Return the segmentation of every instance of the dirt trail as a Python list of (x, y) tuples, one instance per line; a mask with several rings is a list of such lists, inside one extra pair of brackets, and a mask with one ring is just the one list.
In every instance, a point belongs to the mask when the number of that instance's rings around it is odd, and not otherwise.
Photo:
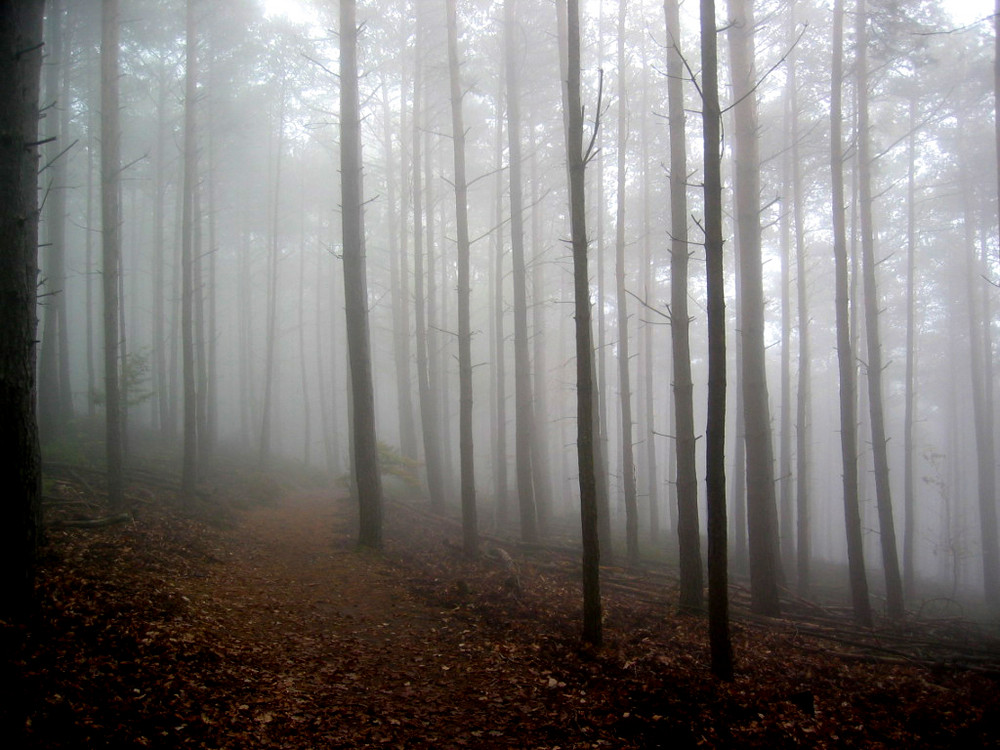
[[(521, 669), (510, 669), (509, 654), (517, 646), (496, 641), (494, 632), (480, 632), (480, 622), (417, 599), (401, 572), (381, 555), (356, 550), (350, 530), (350, 513), (346, 503), (317, 495), (302, 495), (249, 511), (214, 553), (221, 563), (209, 567), (205, 577), (191, 578), (186, 594), (193, 631), (187, 636), (212, 645), (224, 660), (243, 660), (238, 676), (251, 689), (222, 715), (203, 715), (208, 722), (233, 722), (251, 727), (260, 744), (288, 747), (394, 745), (438, 747), (459, 746), (519, 746), (516, 733), (522, 717), (540, 708), (525, 699), (549, 687), (549, 677), (539, 674), (530, 686), (521, 685)], [(551, 730), (565, 737), (565, 728), (552, 724)]]

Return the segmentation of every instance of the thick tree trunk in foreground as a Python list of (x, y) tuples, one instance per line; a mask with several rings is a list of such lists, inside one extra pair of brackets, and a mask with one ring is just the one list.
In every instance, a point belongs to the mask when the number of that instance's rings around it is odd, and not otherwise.
[(702, 92), (705, 216), (705, 238), (709, 350), (708, 405), (706, 432), (706, 478), (708, 525), (709, 626), (712, 673), (722, 680), (730, 680), (733, 675), (733, 657), (729, 629), (728, 600), (728, 572), (725, 463), (726, 354), (724, 268), (722, 220), (721, 149), (721, 114), (718, 97), (717, 44), (714, 0), (700, 0), (701, 34)]
[(690, 321), (688, 310), (688, 267), (690, 252), (688, 242), (687, 165), (683, 84), (683, 62), (678, 0), (667, 0), (664, 4), (668, 41), (667, 57), (670, 148), (671, 280), (671, 299), (670, 314), (673, 362), (673, 395), (675, 406), (676, 487), (678, 512), (677, 528), (679, 549), (680, 583), (680, 606), (685, 609), (700, 609), (703, 604), (703, 576), (700, 539), (696, 458), (696, 438), (694, 429), (693, 390), (689, 337)]
[(364, 244), (362, 169), (358, 89), (357, 46), (357, 31), (354, 0), (340, 0), (340, 82), (341, 176), (343, 248), (346, 323), (353, 409), (354, 473), (360, 513), (359, 545), (376, 549), (382, 546), (382, 491), (375, 423), (375, 415), (368, 319), (368, 299)]
[(567, 0), (568, 73), (565, 105), (568, 113), (567, 152), (569, 167), (571, 228), (574, 277), (574, 296), (577, 386), (578, 457), (583, 551), (583, 639), (596, 647), (602, 644), (602, 624), (599, 569), (600, 561), (594, 452), (593, 408), (594, 404), (593, 350), (591, 328), (590, 284), (587, 265), (588, 241), (586, 230), (585, 179), (586, 162), (590, 155), (583, 152), (583, 113), (580, 90), (580, 29), (578, 0)]
[(835, 294), (837, 345), (840, 385), (840, 422), (843, 493), (848, 558), (852, 600), (855, 620), (862, 625), (871, 625), (872, 617), (864, 558), (858, 488), (855, 361), (849, 304), (849, 283), (843, 172), (844, 149), (842, 134), (843, 40), (843, 0), (836, 0), (834, 8), (833, 53), (831, 87), (831, 153), (833, 248), (836, 275)]
[(37, 189), (38, 151), (34, 144), (38, 139), (39, 80), (42, 56), (43, 1), (39, 0), (5, 0), (0, 6), (0, 110), (0, 333), (0, 433), (4, 447), (0, 463), (5, 481), (5, 521), (2, 527), (2, 586), (0, 590), (0, 618), (6, 620), (26, 616), (32, 599), (36, 543), (39, 534), (41, 495), (41, 467), (36, 416), (36, 302), (38, 227)]

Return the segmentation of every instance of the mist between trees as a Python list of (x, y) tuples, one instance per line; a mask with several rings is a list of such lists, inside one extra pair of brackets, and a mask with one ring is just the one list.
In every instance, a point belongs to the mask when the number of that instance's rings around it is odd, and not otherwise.
[[(474, 555), (481, 532), (530, 540), (579, 539), (581, 486), (585, 494), (584, 539), (603, 558), (679, 560), (684, 606), (701, 608), (706, 526), (705, 475), (711, 468), (728, 533), (707, 546), (709, 556), (728, 550), (729, 575), (749, 576), (756, 611), (776, 614), (781, 585), (808, 596), (847, 586), (859, 622), (945, 599), (1000, 607), (1000, 557), (997, 546), (995, 381), (999, 264), (993, 25), (990, 18), (959, 28), (938, 2), (785, 2), (730, 0), (715, 10), (721, 140), (712, 148), (707, 68), (696, 8), (660, 2), (322, 2), (182, 1), (47, 2), (39, 129), (38, 421), (44, 457), (57, 457), (85, 433), (108, 434), (109, 472), (120, 472), (132, 442), (154, 440), (170, 452), (192, 498), (222, 451), (253, 455), (261, 468), (289, 460), (349, 481), (362, 506), (361, 543), (380, 546), (383, 494), (464, 515), (464, 549)], [(727, 342), (713, 366), (708, 323), (713, 310)], [(720, 272), (715, 298), (706, 289), (706, 245)], [(715, 432), (706, 440), (710, 389), (720, 387)], [(705, 243), (715, 199), (723, 244)], [(713, 196), (705, 166), (719, 153), (719, 192)]]

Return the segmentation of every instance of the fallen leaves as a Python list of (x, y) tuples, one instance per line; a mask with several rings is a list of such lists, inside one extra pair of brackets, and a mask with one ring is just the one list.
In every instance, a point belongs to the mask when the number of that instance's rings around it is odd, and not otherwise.
[[(245, 509), (232, 528), (221, 529), (193, 519), (161, 499), (148, 501), (136, 523), (96, 529), (53, 529), (40, 580), (41, 608), (29, 631), (5, 626), (6, 642), (15, 642), (16, 695), (2, 709), (23, 726), (22, 747), (50, 748), (95, 746), (289, 748), (340, 747), (508, 747), (793, 746), (982, 746), (999, 736), (996, 682), (987, 674), (830, 657), (821, 634), (743, 620), (733, 629), (740, 670), (732, 684), (710, 679), (704, 619), (673, 612), (674, 584), (666, 577), (617, 576), (606, 597), (608, 645), (596, 653), (578, 646), (580, 607), (575, 565), (545, 550), (469, 561), (448, 545), (449, 524), (397, 507), (390, 517), (388, 549), (384, 557), (354, 551), (349, 505), (322, 495), (302, 495), (276, 504)], [(510, 587), (508, 568), (516, 563), (519, 587)]]

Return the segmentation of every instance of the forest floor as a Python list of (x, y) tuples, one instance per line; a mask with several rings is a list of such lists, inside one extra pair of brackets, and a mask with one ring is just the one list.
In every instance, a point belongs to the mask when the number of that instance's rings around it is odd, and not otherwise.
[(131, 482), (135, 519), (87, 529), (64, 524), (89, 487), (69, 479), (55, 485), (40, 576), (40, 609), (27, 627), (0, 623), (5, 650), (0, 716), (17, 747), (405, 748), (860, 747), (985, 747), (1000, 744), (1000, 643), (967, 621), (912, 622), (903, 628), (859, 632), (832, 612), (798, 601), (799, 615), (780, 620), (751, 619), (734, 591), (733, 639), (737, 662), (736, 679), (725, 684), (710, 677), (705, 618), (676, 612), (676, 581), (663, 571), (605, 568), (605, 646), (596, 652), (579, 644), (580, 598), (575, 555), (565, 550), (528, 549), (486, 542), (482, 559), (472, 562), (460, 554), (458, 526), (411, 505), (389, 505), (385, 553), (360, 552), (353, 543), (354, 509), (348, 501), (316, 490), (288, 488), (220, 514), (181, 509), (166, 490)]

